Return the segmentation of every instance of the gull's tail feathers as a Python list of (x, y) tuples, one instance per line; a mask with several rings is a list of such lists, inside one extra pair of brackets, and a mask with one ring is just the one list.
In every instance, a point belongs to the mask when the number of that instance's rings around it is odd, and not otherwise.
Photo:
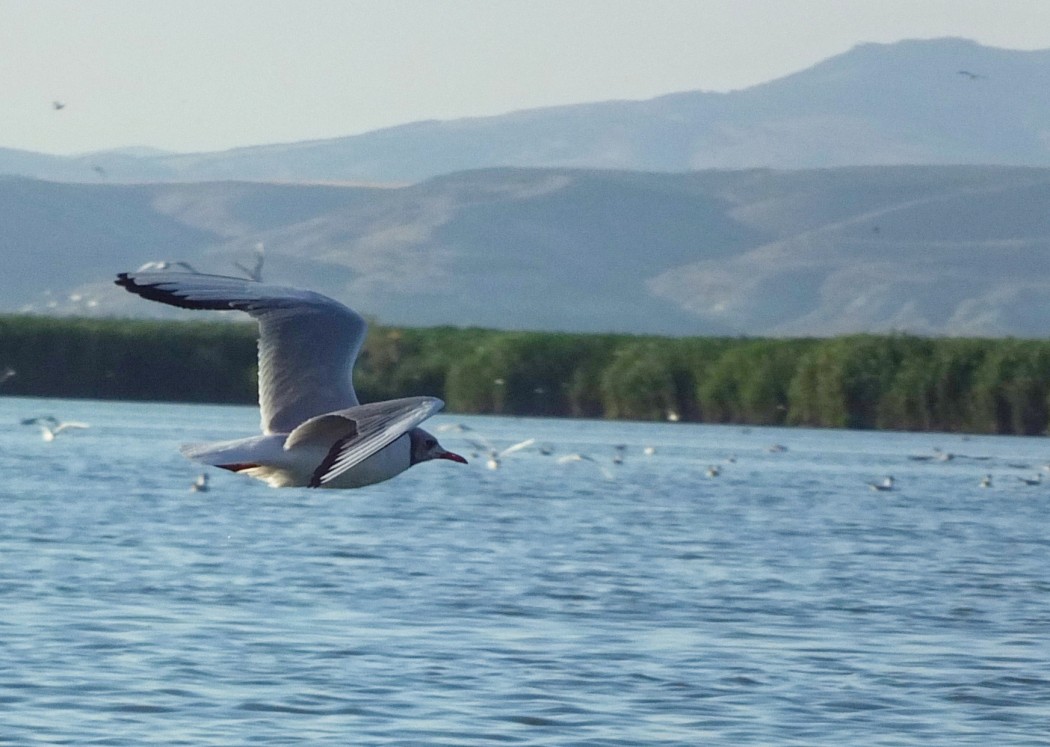
[(184, 444), (180, 449), (181, 453), (187, 458), (197, 462), (246, 475), (260, 480), (273, 487), (305, 486), (310, 473), (303, 474), (302, 465), (296, 465), (283, 448), (285, 434), (272, 434), (220, 442)]
[(208, 465), (256, 477), (276, 487), (295, 483), (295, 479), (288, 471), (287, 459), (283, 447), (285, 436), (281, 434), (273, 434), (219, 442), (183, 444), (179, 451), (188, 459)]

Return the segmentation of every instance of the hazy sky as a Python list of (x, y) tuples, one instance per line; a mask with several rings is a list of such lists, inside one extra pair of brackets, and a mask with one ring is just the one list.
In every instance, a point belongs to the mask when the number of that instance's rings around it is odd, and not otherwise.
[[(1020, 49), (1050, 48), (1050, 2), (1039, 0), (251, 0), (0, 0), (0, 146), (54, 153), (68, 153), (132, 146), (194, 151), (342, 136), (415, 120), (496, 114), (523, 108), (612, 99), (642, 99), (682, 90), (732, 90), (792, 73), (862, 42), (953, 36), (972, 38), (986, 45)], [(52, 107), (54, 99), (67, 104), (60, 112)]]

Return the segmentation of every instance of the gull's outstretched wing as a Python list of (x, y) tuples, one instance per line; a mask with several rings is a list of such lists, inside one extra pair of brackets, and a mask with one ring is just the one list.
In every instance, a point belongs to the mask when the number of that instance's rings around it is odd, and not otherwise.
[(431, 397), (411, 397), (362, 405), (323, 415), (308, 420), (289, 434), (284, 447), (287, 451), (308, 442), (319, 442), (331, 445), (328, 454), (315, 470), (309, 486), (318, 487), (329, 482), (382, 449), (444, 407), (442, 400)]
[(527, 448), (535, 443), (536, 439), (534, 437), (515, 444), (505, 449), (499, 453), (498, 457), (504, 457), (523, 449)]
[(68, 429), (85, 429), (90, 427), (89, 424), (75, 421), (66, 421), (58, 424), (53, 430), (56, 435), (61, 432)]
[(263, 433), (287, 433), (310, 418), (357, 405), (358, 401), (352, 385), (351, 371), (366, 334), (367, 325), (361, 316), (342, 304), (319, 293), (224, 276), (169, 272), (134, 272), (120, 274), (116, 283), (131, 292), (150, 300), (188, 309), (239, 310), (248, 313), (259, 322), (259, 397)]

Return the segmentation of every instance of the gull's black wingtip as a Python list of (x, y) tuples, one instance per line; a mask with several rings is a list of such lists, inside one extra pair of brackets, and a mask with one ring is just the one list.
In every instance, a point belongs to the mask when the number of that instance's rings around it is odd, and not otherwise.
[(191, 308), (196, 307), (186, 303), (176, 295), (170, 292), (162, 290), (154, 283), (143, 283), (139, 282), (127, 272), (122, 272), (117, 275), (115, 284), (132, 293), (148, 300), (156, 301), (176, 306)]
[(120, 272), (116, 277), (115, 284), (134, 294), (153, 300), (161, 300), (150, 294), (154, 290), (154, 286), (147, 284), (141, 284), (127, 272)]
[[(230, 302), (225, 300), (190, 300), (183, 295), (184, 291), (179, 288), (178, 279), (187, 275), (183, 273), (147, 273), (138, 279), (131, 273), (123, 272), (118, 274), (115, 284), (134, 294), (146, 299), (181, 308), (193, 309), (226, 310), (233, 308)], [(196, 272), (195, 277), (206, 277)], [(157, 276), (168, 275), (170, 279)]]

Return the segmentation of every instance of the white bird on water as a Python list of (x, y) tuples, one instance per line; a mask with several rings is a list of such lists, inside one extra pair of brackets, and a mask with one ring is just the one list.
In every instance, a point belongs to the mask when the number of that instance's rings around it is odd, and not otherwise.
[(444, 449), (431, 434), (417, 426), (444, 406), (442, 400), (432, 397), (414, 397), (360, 405), (350, 376), (368, 327), (360, 314), (319, 293), (223, 276), (162, 271), (121, 273), (115, 283), (149, 300), (189, 309), (242, 310), (256, 319), (259, 325), (259, 395), (262, 435), (221, 442), (184, 445), (180, 451), (192, 460), (255, 477), (274, 487), (358, 488), (390, 479), (416, 464), (437, 458), (466, 463), (464, 457)]
[(895, 485), (895, 481), (892, 475), (885, 477), (882, 481), (877, 483), (873, 482), (868, 484), (872, 490), (880, 492), (894, 490)]
[(53, 416), (41, 416), (43, 417), (28, 418), (21, 421), (21, 425), (37, 425), (41, 428), (43, 440), (50, 442), (54, 440), (59, 434), (71, 429), (85, 429), (89, 427), (87, 423), (72, 421), (60, 421)]

